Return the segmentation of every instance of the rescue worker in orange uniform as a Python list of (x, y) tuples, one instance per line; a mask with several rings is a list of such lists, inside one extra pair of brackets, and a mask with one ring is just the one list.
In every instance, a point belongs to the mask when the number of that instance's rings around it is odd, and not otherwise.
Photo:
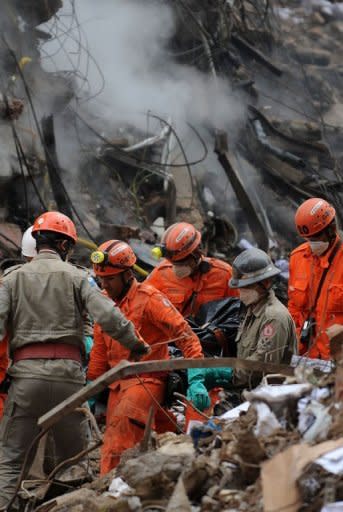
[[(193, 225), (185, 222), (181, 222), (171, 225), (162, 236), (161, 244), (154, 251), (156, 256), (164, 256), (165, 260), (153, 270), (146, 281), (164, 293), (184, 317), (195, 316), (201, 305), (228, 297), (237, 297), (239, 292), (229, 287), (229, 282), (232, 276), (232, 270), (230, 264), (215, 258), (205, 257), (200, 250), (201, 234)], [(217, 399), (216, 388), (226, 387), (231, 380), (233, 371), (229, 368), (203, 370), (199, 369), (188, 369), (188, 381), (189, 385), (187, 396), (196, 408), (209, 414)], [(198, 391), (198, 382), (203, 383), (204, 379), (207, 388), (210, 392), (210, 400), (206, 400), (203, 394)], [(203, 419), (197, 412), (187, 406), (186, 419)]]
[[(168, 359), (168, 344), (162, 342), (173, 339), (186, 358), (203, 358), (200, 342), (180, 313), (174, 307), (166, 297), (148, 283), (139, 283), (135, 278), (133, 272), (136, 256), (128, 244), (117, 240), (111, 240), (104, 243), (91, 256), (95, 273), (100, 279), (105, 294), (115, 301), (122, 312), (134, 325), (136, 330), (151, 347), (151, 352), (143, 360), (161, 360)], [(163, 372), (126, 378), (110, 385), (110, 392), (107, 410), (106, 427), (101, 456), (101, 476), (118, 465), (122, 452), (142, 440), (145, 426), (151, 406), (163, 403), (164, 399), (167, 374)], [(94, 344), (91, 352), (88, 373), (88, 380), (95, 379), (122, 360), (128, 358), (129, 352), (103, 331), (99, 325), (94, 325)]]
[(167, 258), (155, 268), (147, 278), (147, 282), (164, 293), (184, 317), (192, 316), (197, 313), (201, 305), (211, 301), (231, 296), (238, 296), (237, 291), (229, 288), (229, 281), (232, 275), (231, 266), (225, 262), (215, 258), (205, 257), (200, 251), (201, 234), (192, 224), (181, 222), (172, 225), (164, 233), (159, 247), (161, 256)]
[(289, 297), (288, 308), (295, 322), (299, 339), (299, 353), (313, 358), (330, 359), (330, 345), (331, 327), (337, 324), (343, 324), (343, 245), (337, 230), (335, 209), (326, 200), (319, 198), (312, 198), (305, 201), (298, 209), (295, 216), (295, 221), (298, 232), (306, 241), (292, 252), (290, 259)]

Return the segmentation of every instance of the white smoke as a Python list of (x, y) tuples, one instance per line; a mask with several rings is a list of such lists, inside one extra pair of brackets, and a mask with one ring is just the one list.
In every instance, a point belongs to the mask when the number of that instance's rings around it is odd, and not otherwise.
[[(207, 124), (220, 128), (234, 126), (243, 116), (243, 107), (233, 96), (228, 84), (221, 79), (215, 80), (208, 75), (202, 74), (194, 67), (180, 65), (175, 63), (167, 47), (175, 31), (175, 21), (172, 10), (164, 3), (150, 0), (87, 0), (75, 0), (75, 9), (81, 27), (84, 33), (83, 42), (88, 41), (89, 50), (103, 73), (105, 82), (103, 91), (96, 99), (87, 104), (94, 113), (111, 122), (121, 121), (133, 122), (137, 127), (146, 128), (144, 114), (149, 110), (166, 117), (170, 116), (175, 121), (189, 121), (198, 125)], [(79, 39), (78, 29), (74, 29), (64, 36), (64, 48), (68, 53), (61, 51), (54, 56), (54, 66), (60, 69), (72, 69), (77, 63), (82, 74), (87, 74), (91, 93), (95, 93), (101, 85), (100, 75), (94, 63), (90, 62), (89, 68), (86, 73), (87, 56), (85, 49), (81, 49), (81, 61), (79, 62), (80, 47), (71, 38)], [(70, 4), (67, 0), (63, 10), (58, 13), (61, 23), (67, 23)], [(43, 48), (49, 53), (54, 53), (57, 41), (52, 41)], [(46, 67), (52, 66), (46, 59)]]

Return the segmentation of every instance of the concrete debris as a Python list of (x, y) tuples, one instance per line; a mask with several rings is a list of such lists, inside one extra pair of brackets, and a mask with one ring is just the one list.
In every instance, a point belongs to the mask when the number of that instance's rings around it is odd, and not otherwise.
[[(21, 261), (21, 234), (42, 211), (58, 209), (74, 218), (80, 234), (74, 260), (89, 263), (89, 251), (108, 238), (130, 241), (137, 255), (141, 278), (157, 264), (151, 256), (151, 249), (165, 228), (183, 219), (201, 229), (205, 254), (230, 261), (243, 249), (257, 244), (269, 251), (282, 271), (277, 286), (280, 297), (286, 303), (289, 253), (297, 241), (293, 218), (294, 209), (307, 197), (326, 197), (336, 208), (338, 220), (343, 221), (343, 77), (342, 54), (343, 32), (343, 2), (324, 0), (292, 0), (288, 2), (261, 0), (162, 0), (153, 2), (157, 8), (167, 6), (172, 22), (164, 18), (158, 44), (163, 46), (163, 58), (156, 58), (159, 89), (164, 90), (164, 79), (169, 73), (169, 65), (181, 72), (176, 81), (186, 87), (189, 78), (205, 82), (200, 95), (184, 94), (192, 104), (192, 115), (174, 119), (168, 101), (153, 105), (139, 104), (137, 110), (146, 112), (145, 119), (117, 118), (100, 95), (101, 111), (88, 102), (97, 95), (88, 88), (88, 78), (76, 67), (48, 71), (44, 64), (46, 42), (56, 39), (67, 56), (75, 54), (79, 62), (92, 61), (91, 46), (76, 38), (83, 36), (76, 12), (83, 2), (70, 2), (72, 14), (57, 15), (65, 6), (61, 0), (18, 0), (0, 2), (0, 59), (1, 79), (0, 102), (0, 271)], [(70, 481), (57, 491), (56, 481), (38, 481), (60, 496), (45, 496), (41, 504), (27, 492), (25, 510), (40, 512), (154, 512), (289, 511), (342, 511), (343, 406), (343, 366), (321, 360), (305, 361), (297, 355), (293, 358), (294, 378), (272, 385), (268, 379), (259, 387), (244, 394), (244, 403), (204, 422), (193, 423), (187, 435), (153, 433), (146, 452), (138, 446), (125, 452), (117, 469), (74, 490)], [(341, 354), (342, 339), (339, 335), (332, 343), (334, 360)], [(182, 428), (185, 417), (177, 408), (173, 409)], [(152, 113), (154, 105), (166, 113), (164, 118)], [(96, 2), (99, 12), (112, 2)], [(73, 44), (73, 51), (66, 51), (68, 36)], [(70, 28), (64, 23), (70, 15)], [(97, 467), (96, 454), (91, 465)]]
[[(212, 155), (216, 125), (207, 119), (198, 126), (176, 133), (176, 122), (170, 113), (165, 120), (149, 112), (145, 130), (128, 121), (115, 124), (84, 108), (76, 108), (74, 99), (87, 101), (87, 94), (79, 90), (80, 73), (76, 70), (47, 72), (42, 63), (41, 43), (57, 37), (54, 31), (68, 14), (63, 10), (61, 18), (53, 18), (65, 5), (59, 0), (28, 2), (18, 0), (0, 8), (3, 37), (0, 47), (0, 64), (3, 69), (0, 109), (1, 140), (0, 145), (0, 178), (7, 190), (0, 190), (5, 220), (18, 223), (22, 230), (47, 206), (72, 214), (87, 238), (99, 241), (108, 238), (134, 239), (147, 245), (147, 253), (156, 239), (156, 222), (165, 227), (178, 220), (187, 220), (202, 229), (205, 249), (211, 256), (232, 259), (237, 252), (238, 238), (264, 247), (269, 241), (275, 244), (275, 260), (283, 261), (284, 274), (280, 279), (287, 279), (287, 256), (296, 239), (291, 213), (296, 205), (309, 196), (323, 195), (336, 205), (340, 217), (342, 196), (342, 137), (343, 87), (340, 57), (343, 31), (342, 2), (293, 0), (287, 7), (281, 2), (235, 0), (223, 3), (220, 8), (208, 0), (168, 2), (175, 25), (172, 38), (165, 43), (174, 65), (214, 78), (219, 92), (221, 80), (229, 92), (226, 100), (242, 106), (242, 117), (229, 132), (230, 164), (241, 179), (241, 191), (223, 173)], [(54, 117), (57, 145), (53, 169), (42, 132), (40, 110)], [(205, 155), (191, 163), (183, 144), (192, 137), (192, 145), (201, 145)], [(77, 259), (88, 257), (84, 245), (78, 244)], [(6, 257), (19, 257), (19, 251), (8, 249)], [(155, 262), (142, 260), (144, 268), (151, 269)], [(40, 25), (52, 19), (52, 25)], [(205, 102), (212, 103), (214, 98), (207, 98)], [(36, 121), (32, 127), (32, 114)]]
[(180, 477), (176, 485), (172, 495), (167, 505), (166, 512), (192, 512), (192, 508), (186, 492), (182, 477)]
[[(250, 511), (269, 511), (287, 508), (292, 511), (320, 511), (324, 507), (332, 506), (343, 499), (342, 471), (343, 447), (343, 411), (341, 402), (335, 402), (333, 373), (331, 383), (327, 384), (327, 377), (323, 376), (320, 384), (296, 383), (292, 377), (289, 384), (269, 385), (263, 383), (256, 389), (246, 394), (248, 400), (238, 408), (229, 411), (220, 417), (213, 417), (200, 428), (198, 424), (188, 435), (178, 435), (171, 433), (153, 434), (153, 442), (149, 451), (142, 454), (139, 448), (125, 451), (120, 465), (108, 475), (83, 486), (84, 494), (70, 493), (56, 499), (52, 512), (66, 510), (58, 500), (67, 500), (69, 510), (87, 510), (87, 506), (92, 506), (97, 511), (106, 505), (108, 510), (150, 512), (158, 510), (193, 512), (219, 512), (223, 510)], [(316, 427), (317, 422), (321, 423), (321, 428)], [(111, 494), (111, 503), (106, 502)]]

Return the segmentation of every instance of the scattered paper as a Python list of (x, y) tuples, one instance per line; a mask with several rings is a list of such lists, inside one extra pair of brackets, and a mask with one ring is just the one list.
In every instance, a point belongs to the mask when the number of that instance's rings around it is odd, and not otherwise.
[(301, 498), (296, 483), (297, 479), (301, 476), (303, 469), (310, 463), (316, 460), (323, 455), (343, 447), (343, 438), (333, 441), (327, 441), (314, 446), (310, 446), (304, 443), (291, 446), (271, 459), (262, 463), (262, 469), (261, 473), (263, 496), (264, 512), (278, 512), (280, 509), (288, 512), (297, 512), (301, 504)]
[(249, 404), (251, 403), (247, 401), (245, 402), (244, 402), (238, 406), (228, 411), (227, 411), (219, 417), (220, 419), (229, 420), (237, 419), (240, 415), (241, 412), (246, 412), (249, 408), (251, 404)]
[(258, 402), (253, 404), (253, 406), (257, 413), (257, 423), (254, 429), (254, 433), (256, 437), (263, 436), (267, 436), (272, 434), (276, 430), (282, 428), (280, 424), (275, 415), (268, 406), (268, 405), (262, 402)]
[(327, 471), (334, 474), (338, 475), (343, 474), (343, 447), (327, 453), (319, 458), (315, 460), (315, 463), (320, 465)]
[(245, 391), (244, 396), (248, 401), (259, 400), (270, 402), (279, 402), (291, 398), (297, 399), (304, 395), (312, 390), (312, 385), (307, 383), (305, 384), (297, 384), (275, 385), (265, 385), (257, 388), (251, 391)]
[(133, 490), (121, 477), (117, 477), (112, 480), (112, 481), (107, 492), (104, 494), (115, 498), (118, 498), (124, 495), (128, 496), (132, 495), (133, 491)]
[(341, 502), (337, 502), (326, 505), (321, 509), (321, 512), (343, 512), (343, 501), (339, 501)]

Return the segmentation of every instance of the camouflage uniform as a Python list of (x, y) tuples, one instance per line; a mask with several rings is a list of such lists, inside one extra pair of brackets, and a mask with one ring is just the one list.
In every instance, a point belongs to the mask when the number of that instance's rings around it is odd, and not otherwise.
[[(287, 309), (276, 297), (274, 292), (270, 290), (267, 296), (263, 298), (256, 304), (249, 306), (245, 316), (239, 327), (236, 338), (237, 346), (237, 357), (244, 359), (277, 363), (289, 363), (292, 353), (296, 353), (297, 341), (294, 323)], [(252, 373), (246, 370), (235, 370), (233, 381), (234, 385), (238, 387), (245, 387), (257, 385), (261, 378), (261, 374)]]

